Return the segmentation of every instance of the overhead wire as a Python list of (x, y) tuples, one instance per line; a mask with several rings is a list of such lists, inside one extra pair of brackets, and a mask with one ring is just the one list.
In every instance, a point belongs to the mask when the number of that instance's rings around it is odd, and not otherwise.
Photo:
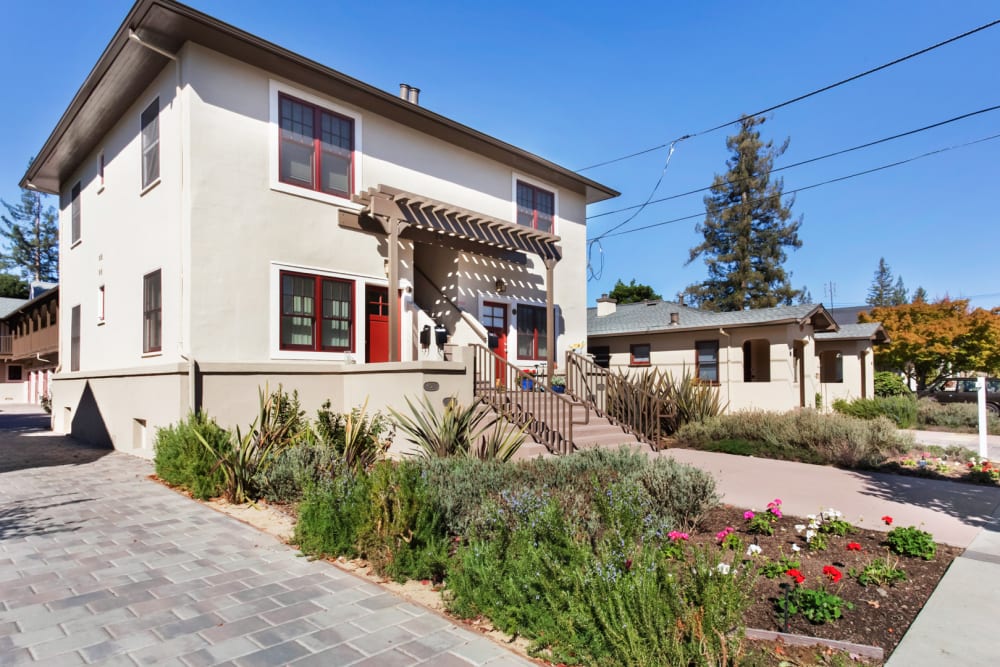
[[(1000, 109), (1000, 104), (974, 111), (918, 128), (848, 148), (829, 153), (772, 169), (770, 173), (779, 172), (838, 156), (930, 130), (965, 119)], [(653, 200), (648, 200), (642, 204), (637, 204), (595, 214), (587, 217), (587, 221), (613, 214), (632, 210), (650, 205), (672, 200), (710, 190), (712, 186), (707, 186)], [(738, 183), (745, 179), (738, 179), (729, 183)]]
[[(841, 80), (747, 115), (752, 116), (763, 115), (849, 83), (896, 65), (1000, 24), (1000, 19), (998, 19), (937, 43), (878, 66)], [(739, 122), (744, 116), (694, 133), (684, 135), (668, 142), (619, 157), (590, 165), (576, 170), (580, 172), (611, 164), (652, 152), (687, 139), (717, 131)]]
[[(996, 134), (968, 142), (938, 149), (881, 166), (857, 172), (784, 192), (781, 196), (786, 196), (847, 180), (896, 167), (928, 157), (970, 146), (1000, 138), (1000, 134)], [(593, 240), (598, 241), (603, 238), (615, 237), (646, 230), (682, 221), (703, 217), (706, 212), (701, 212), (664, 221), (613, 233), (602, 234)], [(753, 200), (754, 204), (760, 202), (774, 195)]]

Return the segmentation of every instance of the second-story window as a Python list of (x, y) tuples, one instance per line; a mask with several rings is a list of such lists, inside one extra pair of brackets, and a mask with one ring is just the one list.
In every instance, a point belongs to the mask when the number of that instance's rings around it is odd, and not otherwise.
[(529, 227), (545, 232), (552, 233), (555, 210), (555, 197), (553, 193), (523, 182), (517, 181), (517, 224)]
[(80, 240), (81, 236), (81, 183), (77, 182), (71, 189), (71, 243), (75, 243)]
[(142, 112), (141, 117), (142, 172), (142, 188), (144, 189), (154, 183), (160, 176), (159, 145), (159, 125), (158, 121), (159, 107), (159, 99), (157, 98)]
[(282, 182), (333, 195), (348, 197), (353, 190), (354, 120), (291, 97), (281, 94), (279, 99), (280, 134), (279, 159), (279, 178)]

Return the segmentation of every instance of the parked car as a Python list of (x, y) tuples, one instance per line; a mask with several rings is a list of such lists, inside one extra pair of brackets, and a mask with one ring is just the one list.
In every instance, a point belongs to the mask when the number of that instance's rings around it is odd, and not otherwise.
[[(929, 398), (941, 403), (961, 402), (978, 403), (977, 378), (959, 378), (949, 377), (937, 380), (926, 389), (918, 392), (918, 396)], [(1000, 415), (1000, 379), (994, 378), (987, 378), (987, 410), (994, 415)]]

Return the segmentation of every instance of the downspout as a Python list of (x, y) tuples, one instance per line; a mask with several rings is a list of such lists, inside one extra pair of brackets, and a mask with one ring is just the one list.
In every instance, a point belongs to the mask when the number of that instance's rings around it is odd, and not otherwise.
[(185, 345), (185, 322), (184, 315), (186, 306), (185, 293), (185, 245), (184, 230), (190, 226), (188, 201), (186, 196), (185, 161), (184, 145), (186, 133), (185, 113), (182, 92), (183, 84), (181, 59), (177, 53), (172, 53), (144, 40), (134, 30), (130, 29), (128, 37), (137, 44), (174, 62), (175, 66), (175, 100), (177, 104), (178, 128), (177, 136), (178, 142), (178, 177), (181, 196), (180, 213), (180, 222), (178, 226), (179, 280), (178, 343), (179, 356), (189, 364), (188, 410), (195, 412), (200, 410), (200, 398), (197, 389), (199, 371), (197, 362)]
[(728, 406), (731, 405), (731, 381), (730, 372), (731, 342), (731, 337), (721, 326), (719, 329), (719, 333), (727, 337), (726, 356), (726, 375), (727, 397), (727, 412), (728, 410)]

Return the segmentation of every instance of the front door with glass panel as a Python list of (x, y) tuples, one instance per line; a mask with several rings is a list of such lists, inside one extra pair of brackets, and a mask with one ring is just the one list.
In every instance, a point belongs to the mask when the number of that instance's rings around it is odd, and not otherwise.
[(383, 287), (368, 285), (365, 290), (366, 334), (366, 362), (370, 363), (389, 362), (389, 318), (388, 289)]
[[(507, 360), (507, 304), (491, 302), (483, 302), (481, 313), (481, 322), (488, 332), (495, 335), (498, 343), (497, 347), (491, 350), (503, 360)], [(502, 384), (504, 383), (506, 363), (497, 359), (494, 370), (494, 381), (498, 381)]]

